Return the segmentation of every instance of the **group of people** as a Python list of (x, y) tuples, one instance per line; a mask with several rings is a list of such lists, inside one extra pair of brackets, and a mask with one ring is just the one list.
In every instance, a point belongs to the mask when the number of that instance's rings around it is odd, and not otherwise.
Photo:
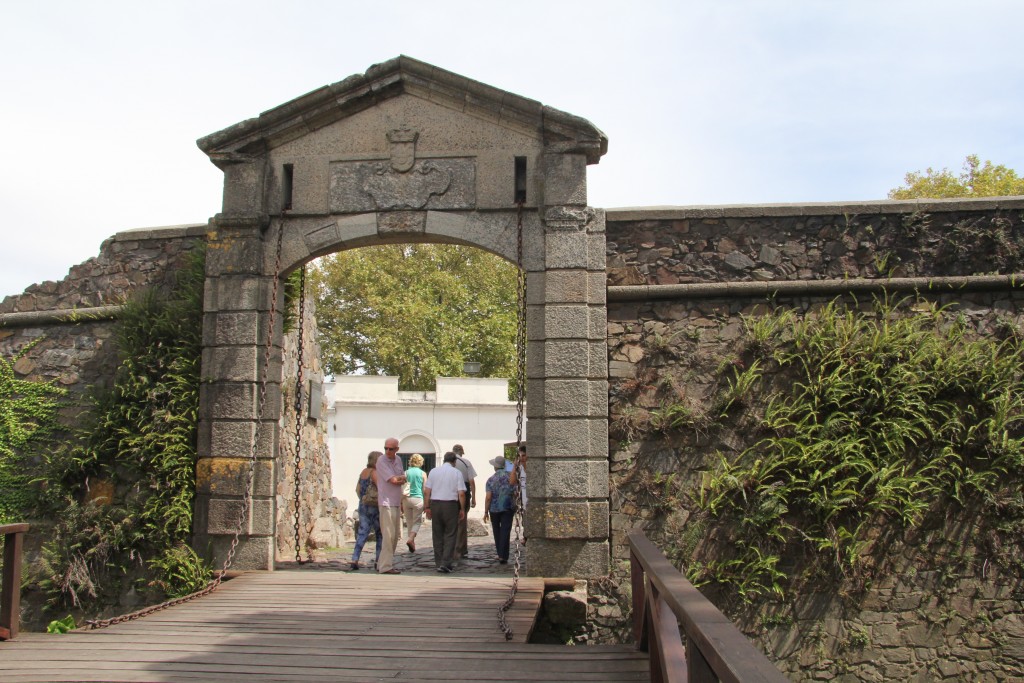
[[(372, 451), (368, 456), (366, 467), (360, 473), (356, 486), (359, 522), (351, 563), (352, 570), (359, 569), (362, 550), (372, 530), (376, 539), (376, 569), (381, 574), (401, 574), (393, 565), (404, 516), (406, 531), (406, 546), (410, 552), (415, 552), (415, 543), (424, 515), (431, 523), (435, 567), (439, 573), (452, 573), (455, 561), (468, 555), (468, 535), (467, 516), (470, 509), (477, 506), (476, 472), (459, 443), (443, 455), (443, 464), (427, 473), (422, 469), (424, 458), (419, 454), (410, 455), (407, 469), (398, 455), (399, 441), (393, 437), (385, 441), (384, 452)], [(508, 563), (517, 493), (524, 510), (526, 503), (526, 444), (519, 446), (516, 460), (512, 464), (501, 455), (490, 461), (495, 473), (486, 482), (483, 520), (491, 522), (499, 563)]]

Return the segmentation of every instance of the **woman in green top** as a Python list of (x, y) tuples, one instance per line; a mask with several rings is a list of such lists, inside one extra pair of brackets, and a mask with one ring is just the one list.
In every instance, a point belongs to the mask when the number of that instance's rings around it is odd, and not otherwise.
[(406, 544), (410, 552), (415, 552), (415, 539), (422, 522), (424, 502), (423, 497), (423, 486), (427, 475), (421, 468), (425, 461), (421, 454), (415, 453), (409, 457), (409, 467), (405, 473), (407, 478), (408, 488), (403, 491), (402, 507), (408, 536)]

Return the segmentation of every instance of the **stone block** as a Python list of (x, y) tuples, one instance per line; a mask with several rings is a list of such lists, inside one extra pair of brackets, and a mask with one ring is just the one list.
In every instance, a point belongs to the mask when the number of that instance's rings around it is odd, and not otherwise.
[[(249, 458), (252, 452), (252, 440), (256, 423), (250, 420), (211, 420), (201, 423), (199, 444), (207, 448), (200, 448), (200, 454), (215, 457)], [(274, 458), (273, 444), (276, 443), (279, 426), (277, 421), (265, 420), (260, 425), (256, 454), (259, 459)]]
[(200, 415), (205, 418), (236, 419), (250, 419), (255, 416), (256, 408), (256, 384), (249, 382), (238, 383), (224, 382), (205, 383), (200, 386)]
[(607, 420), (600, 418), (571, 418), (567, 419), (544, 419), (542, 430), (538, 421), (530, 420), (530, 439), (539, 443), (537, 452), (549, 458), (578, 458), (583, 457), (607, 460)]
[(266, 161), (259, 157), (252, 157), (243, 163), (232, 163), (224, 167), (223, 212), (228, 213), (259, 213), (262, 209), (262, 203)]
[[(250, 465), (250, 460), (239, 458), (206, 457), (198, 460), (196, 468), (196, 492), (213, 497), (244, 497), (247, 493), (247, 488)], [(253, 469), (253, 497), (268, 497), (274, 495), (274, 462), (270, 460), (257, 460)]]
[(586, 502), (553, 502), (547, 501), (543, 507), (543, 515), (542, 519), (543, 529), (539, 535), (528, 531), (529, 536), (538, 535), (548, 539), (585, 539), (590, 537), (590, 504)]
[(588, 320), (587, 339), (605, 341), (607, 337), (607, 324), (608, 320), (606, 307), (602, 306), (592, 306), (587, 309)]
[(596, 379), (592, 378), (588, 380), (589, 399), (587, 416), (592, 417), (607, 417), (609, 413), (608, 406), (608, 381), (604, 379)]
[(603, 276), (606, 276), (607, 259), (606, 246), (606, 240), (604, 232), (588, 232), (586, 244), (587, 248), (587, 255), (586, 268), (590, 271), (599, 273)]
[(578, 154), (547, 153), (543, 155), (544, 204), (548, 206), (561, 205), (572, 205), (585, 206), (587, 202), (586, 169), (586, 155)]
[(256, 345), (227, 347), (215, 346), (204, 348), (202, 354), (202, 378), (206, 381), (212, 380), (245, 381), (257, 381), (260, 368), (260, 358), (259, 349)]
[(543, 403), (545, 415), (552, 417), (586, 417), (591, 415), (590, 399), (592, 394), (589, 381), (584, 379), (558, 379), (543, 381)]
[(544, 489), (540, 495), (545, 498), (605, 498), (608, 494), (608, 463), (583, 460), (557, 460), (547, 459), (543, 464), (541, 471)]
[(587, 299), (588, 303), (605, 306), (607, 302), (607, 274), (603, 269), (601, 271), (593, 272), (588, 271), (587, 275), (588, 281), (588, 288)]
[(590, 363), (591, 359), (590, 346), (589, 342), (581, 340), (553, 340), (542, 343), (542, 352), (544, 359), (542, 376), (549, 378), (582, 378), (589, 377), (591, 373)]
[(244, 230), (228, 229), (217, 230), (216, 237), (208, 242), (206, 257), (206, 272), (209, 277), (224, 275), (263, 275), (263, 243), (258, 234), (258, 225), (252, 228)]
[(609, 573), (609, 546), (607, 541), (559, 540), (540, 538), (531, 538), (530, 543), (530, 552), (531, 558), (527, 572), (532, 576), (571, 576), (587, 578), (607, 577)]
[[(543, 338), (552, 339), (564, 339), (568, 338), (583, 339), (591, 339), (592, 317), (589, 307), (585, 305), (548, 305), (543, 308), (544, 314)], [(602, 326), (600, 339), (605, 339), (605, 328)]]
[[(274, 536), (258, 536), (252, 535), (242, 537), (237, 545), (231, 569), (241, 571), (251, 571), (272, 570), (274, 566)], [(228, 535), (197, 534), (195, 541), (197, 549), (207, 549), (215, 567), (219, 569), (223, 564), (231, 547), (232, 537)]]
[[(205, 533), (212, 534), (234, 534), (237, 529), (244, 505), (243, 499), (235, 499), (211, 498), (207, 500), (207, 515)], [(248, 535), (249, 531), (249, 520), (244, 520), (242, 527), (242, 533)]]
[[(546, 257), (546, 268), (551, 269), (587, 269), (590, 262), (590, 241), (587, 234), (581, 231), (562, 231), (548, 233), (545, 240), (547, 248)], [(601, 259), (601, 266), (603, 269), (605, 256), (602, 252)]]
[[(252, 534), (257, 535), (264, 535), (271, 536), (275, 535), (275, 506), (273, 498), (254, 498), (251, 505), (250, 518), (250, 529)], [(294, 535), (293, 523), (288, 525)]]
[(543, 278), (543, 303), (584, 303), (588, 303), (589, 283), (588, 273), (580, 269), (573, 270), (558, 270), (548, 271)]
[[(260, 314), (255, 312), (221, 312), (204, 316), (204, 345), (255, 345), (259, 343)], [(207, 331), (212, 321), (212, 339)]]
[(210, 312), (243, 311), (262, 311), (269, 310), (269, 301), (272, 284), (270, 278), (247, 276), (222, 275), (215, 278), (208, 278), (204, 291), (204, 311)]

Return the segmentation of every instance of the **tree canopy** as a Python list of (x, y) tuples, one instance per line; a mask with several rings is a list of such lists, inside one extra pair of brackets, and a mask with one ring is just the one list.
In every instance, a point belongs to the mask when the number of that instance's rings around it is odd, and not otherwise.
[(904, 180), (905, 185), (892, 190), (887, 195), (892, 199), (974, 197), (1024, 195), (1024, 178), (1020, 178), (1015, 171), (1002, 165), (994, 165), (988, 159), (982, 163), (977, 155), (968, 155), (965, 160), (962, 171), (959, 175), (955, 175), (945, 167), (940, 172), (928, 167), (925, 173), (917, 172), (907, 173)]
[(515, 369), (516, 288), (516, 266), (476, 248), (433, 244), (404, 244), (368, 247), (341, 252), (321, 258), (311, 270), (311, 281), (315, 288), (320, 347), (325, 371), (334, 374), (364, 373), (398, 376), (401, 390), (432, 390), (436, 376), (463, 376), (463, 362), (473, 361), (481, 363), (481, 377), (512, 377)]

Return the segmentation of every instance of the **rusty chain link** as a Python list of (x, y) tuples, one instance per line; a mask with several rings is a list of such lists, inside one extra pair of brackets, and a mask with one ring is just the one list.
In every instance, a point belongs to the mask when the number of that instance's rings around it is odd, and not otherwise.
[(300, 271), (298, 330), (297, 335), (297, 373), (295, 395), (295, 407), (294, 474), (294, 504), (295, 560), (300, 565), (306, 562), (301, 558), (300, 519), (301, 484), (300, 480), (302, 427), (304, 422), (303, 405), (304, 388), (303, 375), (304, 351), (304, 325), (306, 269), (304, 264)]
[[(516, 258), (517, 272), (516, 295), (517, 317), (516, 342), (516, 455), (517, 459), (522, 440), (526, 375), (526, 274), (523, 262), (523, 201), (518, 201), (517, 206), (517, 245)], [(521, 491), (522, 483), (517, 474), (517, 483), (513, 490), (514, 507), (513, 526), (514, 540), (513, 563), (513, 580), (508, 597), (498, 609), (499, 627), (505, 635), (506, 640), (511, 640), (514, 636), (512, 627), (507, 620), (507, 611), (515, 604), (521, 566), (522, 547), (520, 543), (524, 512), (521, 499)], [(517, 463), (513, 467), (522, 467)]]
[(206, 587), (190, 594), (120, 616), (99, 620), (86, 620), (87, 630), (94, 630), (137, 619), (154, 613), (204, 596), (213, 592), (219, 587), (231, 565), (243, 530), (246, 524), (251, 503), (259, 440), (266, 400), (266, 391), (277, 312), (277, 307), (283, 239), (283, 222), (279, 227), (276, 246), (273, 284), (268, 315), (262, 374), (258, 381), (259, 391), (255, 427), (253, 433), (245, 493), (237, 526), (228, 552), (221, 569)]

